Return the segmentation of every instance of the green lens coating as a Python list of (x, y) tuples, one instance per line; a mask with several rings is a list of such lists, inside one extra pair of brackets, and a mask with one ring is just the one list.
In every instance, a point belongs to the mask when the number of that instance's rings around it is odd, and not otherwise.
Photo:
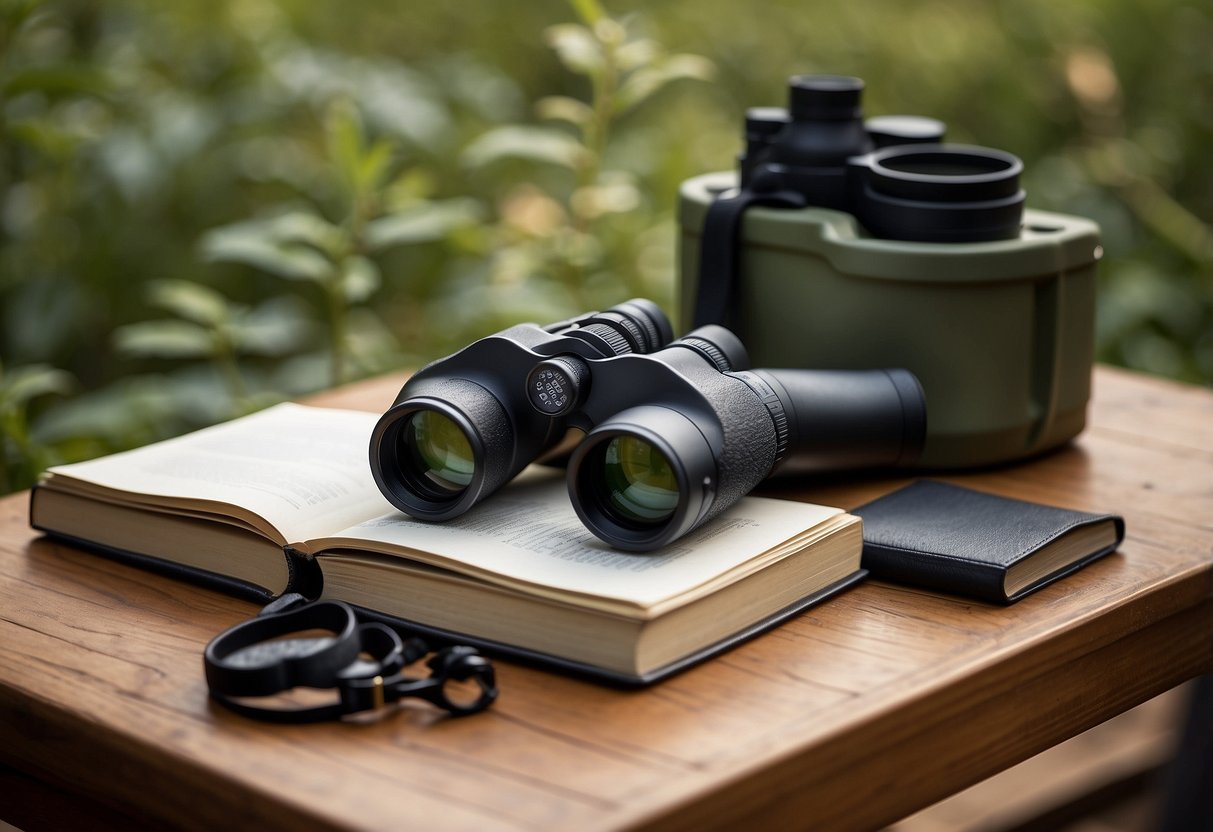
[(459, 493), (470, 483), (475, 469), (475, 458), (467, 436), (452, 419), (436, 411), (420, 410), (411, 417), (406, 425), (403, 440), (409, 462), (415, 473), (423, 477), (427, 483), (447, 493)]
[(672, 516), (679, 503), (679, 490), (677, 480), (668, 460), (660, 451), (647, 441), (630, 435), (621, 435), (611, 440), (606, 446), (603, 469), (608, 506), (621, 520), (646, 526), (660, 523)]

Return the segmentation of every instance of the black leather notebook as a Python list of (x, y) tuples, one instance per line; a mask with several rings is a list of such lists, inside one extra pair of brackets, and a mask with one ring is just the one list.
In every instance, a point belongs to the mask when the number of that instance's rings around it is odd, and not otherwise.
[(932, 480), (921, 480), (852, 511), (864, 520), (863, 566), (877, 579), (914, 585), (998, 603), (1010, 603), (1116, 550), (1124, 537), (1124, 520), (1117, 515), (1091, 513), (1026, 502)]

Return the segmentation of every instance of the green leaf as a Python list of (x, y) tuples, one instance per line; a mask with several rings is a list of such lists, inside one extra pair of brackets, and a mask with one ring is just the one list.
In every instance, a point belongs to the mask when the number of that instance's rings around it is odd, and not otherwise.
[(333, 224), (311, 211), (297, 210), (284, 213), (266, 220), (255, 221), (240, 225), (248, 228), (251, 233), (261, 233), (278, 244), (289, 243), (304, 243), (334, 257), (349, 247), (348, 232), (341, 227)]
[(473, 224), (479, 220), (482, 213), (478, 202), (471, 199), (452, 199), (439, 202), (428, 202), (412, 206), (405, 210), (370, 221), (366, 224), (364, 232), (364, 244), (369, 251), (376, 252), (396, 246), (431, 241), (443, 238), (453, 230)]
[(108, 91), (110, 83), (104, 72), (95, 67), (79, 65), (60, 64), (56, 65), (30, 67), (16, 72), (4, 81), (0, 88), (4, 98), (13, 98), (28, 92), (41, 93), (48, 96), (101, 95)]
[(570, 0), (570, 4), (578, 16), (588, 25), (592, 26), (605, 16), (605, 12), (597, 0)]
[(385, 194), (385, 203), (390, 211), (398, 210), (412, 205), (431, 196), (438, 188), (438, 183), (433, 173), (421, 168), (411, 168), (400, 173), (388, 187)]
[(115, 347), (121, 352), (132, 357), (183, 358), (202, 358), (214, 355), (215, 343), (211, 332), (201, 326), (187, 321), (162, 320), (134, 323), (120, 328), (114, 332)]
[(363, 151), (364, 139), (363, 127), (360, 114), (357, 107), (352, 101), (343, 98), (333, 102), (328, 109), (326, 120), (326, 142), (328, 154), (344, 181), (351, 187), (356, 187), (359, 177), (359, 169)]
[(358, 160), (356, 184), (359, 193), (366, 193), (374, 191), (384, 181), (394, 154), (394, 146), (386, 140), (379, 140)]
[(34, 398), (51, 393), (64, 394), (70, 393), (75, 384), (74, 378), (67, 372), (41, 363), (17, 367), (7, 372), (0, 381), (0, 412), (19, 408)]
[(582, 126), (590, 122), (593, 116), (593, 111), (591, 107), (583, 102), (566, 96), (549, 96), (540, 99), (535, 106), (536, 113), (541, 119), (558, 120), (563, 120), (578, 126)]
[(78, 137), (46, 118), (29, 118), (18, 121), (10, 121), (5, 128), (7, 135), (53, 159), (66, 160), (70, 158), (80, 142)]
[(584, 156), (586, 151), (575, 138), (562, 131), (551, 128), (510, 125), (492, 129), (478, 138), (463, 151), (463, 162), (470, 167), (480, 167), (505, 158), (518, 158), (575, 168)]
[(380, 271), (374, 262), (365, 257), (359, 256), (353, 256), (346, 259), (343, 265), (341, 284), (342, 291), (347, 301), (352, 304), (359, 303), (369, 298), (381, 285)]
[(211, 262), (236, 262), (248, 265), (287, 279), (323, 282), (332, 275), (331, 261), (310, 247), (276, 243), (274, 231), (264, 223), (243, 223), (211, 230), (201, 240), (201, 253), (204, 259)]
[(661, 46), (655, 41), (647, 38), (638, 38), (624, 44), (616, 51), (615, 58), (620, 69), (626, 72), (654, 62), (658, 59), (662, 52)]
[(595, 76), (601, 72), (605, 64), (605, 58), (601, 45), (591, 30), (577, 24), (558, 24), (545, 29), (545, 37), (548, 43), (556, 52), (559, 59), (569, 70), (578, 74)]
[(281, 356), (288, 355), (298, 350), (312, 338), (316, 330), (314, 322), (309, 318), (306, 305), (296, 297), (288, 295), (266, 301), (232, 322), (230, 330), (236, 348), (241, 354), (268, 356)]
[(213, 327), (221, 325), (230, 317), (229, 303), (223, 296), (210, 287), (184, 280), (161, 280), (151, 283), (148, 290), (149, 299), (153, 304), (182, 318), (201, 324)]
[(574, 192), (570, 201), (574, 210), (579, 216), (591, 219), (610, 213), (625, 213), (638, 207), (641, 202), (640, 192), (633, 183), (626, 181), (616, 181), (581, 187)]
[(632, 73), (620, 88), (615, 100), (615, 111), (620, 114), (647, 99), (673, 81), (685, 79), (708, 80), (713, 77), (715, 69), (711, 61), (698, 55), (680, 54), (665, 59), (656, 65), (639, 69)]

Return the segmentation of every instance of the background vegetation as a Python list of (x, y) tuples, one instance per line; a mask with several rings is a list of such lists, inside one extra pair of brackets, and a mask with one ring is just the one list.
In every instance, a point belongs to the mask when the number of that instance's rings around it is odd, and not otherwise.
[(377, 0), (346, 4), (293, 0), (109, 0), (0, 0), (0, 492), (26, 486), (43, 466), (129, 447), (344, 380), (421, 362), (516, 320), (550, 320), (640, 294), (674, 307), (673, 206), (679, 181), (731, 165), (745, 107), (782, 103), (785, 78), (797, 72), (829, 71), (865, 77), (868, 113), (917, 112), (947, 120), (951, 138), (1010, 149), (1025, 159), (1030, 206), (1092, 216), (1105, 230), (1098, 347), (1103, 360), (1205, 384), (1213, 380), (1213, 60), (1213, 6), (1172, 0), (1030, 0), (813, 4), (784, 0), (759, 5), (677, 0), (657, 4), (573, 2), (402, 4)]

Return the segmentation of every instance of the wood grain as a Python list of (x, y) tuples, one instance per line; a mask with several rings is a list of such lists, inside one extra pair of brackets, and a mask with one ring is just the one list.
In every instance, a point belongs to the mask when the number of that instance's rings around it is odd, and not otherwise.
[[(1003, 494), (1082, 509), (1121, 512), (1129, 530), (1121, 551), (1010, 607), (996, 607), (870, 581), (739, 649), (646, 691), (621, 691), (505, 662), (498, 663), (503, 697), (489, 713), (462, 721), (442, 719), (422, 706), (401, 709), (376, 722), (288, 727), (251, 724), (208, 702), (200, 654), (210, 636), (255, 611), (252, 605), (39, 538), (26, 526), (27, 495), (0, 500), (0, 762), (115, 814), (191, 828), (374, 828), (509, 829), (732, 828), (743, 822), (782, 828), (861, 828), (890, 823), (1213, 667), (1213, 393), (1100, 367), (1088, 430), (1071, 446), (1032, 462), (941, 478)], [(768, 486), (766, 492), (852, 508), (906, 481), (887, 477), (841, 476)], [(321, 403), (380, 411), (393, 399), (403, 377), (387, 377), (316, 397)]]
[[(1080, 818), (1091, 829), (1087, 815), (1098, 813), (1104, 819), (1117, 818), (1112, 830), (1150, 830), (1150, 816), (1157, 817), (1163, 773), (1174, 756), (1195, 686), (1188, 682), (997, 775), (896, 823), (885, 832), (1007, 832), (1011, 830), (1056, 828)], [(1127, 800), (1143, 809), (1137, 822), (1123, 822), (1116, 810)]]

